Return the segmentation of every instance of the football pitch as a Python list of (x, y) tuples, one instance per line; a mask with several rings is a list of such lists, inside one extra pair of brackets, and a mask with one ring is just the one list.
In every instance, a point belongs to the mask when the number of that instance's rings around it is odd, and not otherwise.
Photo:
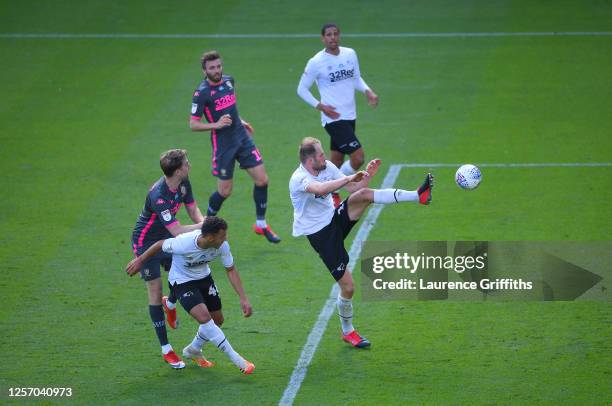
[[(309, 364), (300, 364), (302, 352), (328, 299), (333, 280), (304, 238), (291, 238), (292, 212), (287, 181), (298, 164), (297, 147), (303, 136), (314, 136), (329, 144), (316, 112), (297, 96), (296, 87), (307, 60), (323, 47), (318, 36), (321, 24), (334, 20), (342, 30), (341, 45), (356, 49), (364, 79), (380, 97), (380, 106), (372, 110), (359, 93), (357, 131), (368, 159), (380, 156), (383, 165), (371, 185), (379, 187), (392, 165), (403, 165), (393, 185), (413, 191), (429, 170), (437, 177), (431, 206), (387, 205), (370, 225), (367, 241), (609, 241), (612, 228), (612, 3), (604, 1), (338, 1), (334, 2), (226, 1), (213, 6), (191, 0), (174, 4), (156, 0), (145, 2), (4, 2), (0, 14), (0, 70), (3, 80), (0, 102), (0, 163), (4, 193), (0, 203), (1, 335), (0, 399), (1, 403), (148, 404), (278, 404), (282, 399), (295, 405), (464, 404), (610, 404), (612, 400), (612, 307), (609, 301), (533, 302), (361, 301), (359, 260), (356, 268), (355, 327), (372, 341), (371, 350), (357, 351), (341, 341), (336, 311), (322, 327)], [(192, 94), (202, 78), (198, 57), (211, 48), (223, 54), (225, 72), (235, 77), (239, 114), (251, 123), (270, 178), (267, 220), (284, 241), (272, 246), (253, 233), (252, 180), (237, 170), (233, 194), (219, 213), (229, 222), (229, 243), (255, 314), (246, 319), (220, 264), (210, 266), (223, 299), (224, 331), (234, 348), (257, 366), (254, 375), (244, 376), (211, 344), (203, 350), (215, 368), (173, 370), (163, 363), (148, 314), (146, 289), (140, 279), (126, 277), (124, 267), (131, 258), (130, 236), (150, 185), (160, 177), (159, 153), (170, 148), (187, 148), (192, 166), (190, 177), (200, 209), (217, 185), (210, 173), (210, 134), (190, 132), (188, 124)], [(454, 170), (461, 163), (481, 165), (484, 181), (476, 191), (466, 192), (454, 185)], [(31, 387), (72, 388), (71, 398), (10, 398), (9, 389)], [(170, 342), (178, 353), (193, 338), (197, 323), (179, 308), (180, 328), (169, 332)], [(599, 290), (609, 296), (610, 263), (594, 271), (606, 276)], [(289, 383), (298, 364), (304, 380)], [(363, 221), (346, 241), (347, 250)]]

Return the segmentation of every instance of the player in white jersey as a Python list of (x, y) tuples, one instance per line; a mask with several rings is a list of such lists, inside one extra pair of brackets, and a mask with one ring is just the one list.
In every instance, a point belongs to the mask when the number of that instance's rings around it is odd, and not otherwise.
[[(346, 176), (331, 162), (326, 160), (320, 141), (315, 138), (308, 137), (302, 140), (299, 151), (301, 164), (294, 172), (289, 182), (290, 196), (294, 209), (293, 236), (306, 235), (311, 245), (319, 255), (338, 284), (340, 288), (337, 304), (342, 330), (342, 339), (358, 349), (370, 346), (370, 342), (356, 332), (352, 324), (353, 313), (352, 298), (354, 291), (354, 284), (350, 271), (346, 273), (349, 257), (344, 245), (344, 240), (370, 203), (390, 204), (409, 201), (426, 205), (430, 203), (433, 184), (433, 175), (427, 174), (424, 182), (415, 192), (399, 189), (369, 189), (368, 185), (371, 179), (376, 173), (381, 163), (380, 159), (371, 160), (365, 170)], [(351, 194), (336, 209), (334, 206), (330, 194), (343, 187)]]
[(224, 321), (221, 309), (221, 301), (210, 270), (208, 263), (219, 257), (227, 272), (228, 279), (239, 296), (242, 310), (245, 317), (252, 315), (252, 308), (244, 291), (239, 274), (235, 267), (227, 239), (227, 223), (219, 217), (209, 216), (204, 219), (201, 229), (186, 233), (174, 238), (159, 241), (146, 250), (143, 254), (129, 262), (125, 271), (131, 276), (139, 272), (142, 265), (149, 258), (163, 251), (172, 255), (172, 264), (168, 278), (172, 288), (184, 308), (199, 324), (194, 340), (183, 349), (183, 357), (191, 359), (203, 368), (215, 365), (202, 356), (202, 346), (210, 341), (223, 351), (244, 374), (251, 374), (256, 366), (246, 360), (233, 349), (220, 327)]
[[(366, 83), (361, 76), (357, 54), (353, 49), (339, 46), (340, 40), (340, 31), (336, 24), (325, 24), (321, 31), (321, 40), (326, 47), (308, 61), (298, 86), (297, 93), (307, 103), (321, 112), (322, 124), (330, 136), (330, 160), (346, 175), (354, 174), (364, 163), (364, 153), (360, 142), (355, 134), (356, 118), (355, 89), (365, 94), (371, 107), (378, 106), (378, 97)], [(321, 100), (317, 100), (309, 90), (313, 83), (317, 84)], [(335, 206), (340, 204), (340, 196), (334, 193), (333, 197)], [(350, 159), (344, 162), (344, 155), (349, 155)]]

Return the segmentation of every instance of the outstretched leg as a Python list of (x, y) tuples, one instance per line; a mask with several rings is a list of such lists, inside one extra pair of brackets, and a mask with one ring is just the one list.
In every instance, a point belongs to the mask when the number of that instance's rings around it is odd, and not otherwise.
[(231, 361), (245, 374), (251, 374), (255, 368), (254, 364), (244, 359), (240, 354), (235, 351), (220, 328), (214, 322), (211, 315), (206, 307), (202, 302), (192, 308), (189, 312), (200, 324), (194, 340), (189, 346), (184, 349), (183, 353), (186, 357), (191, 354), (195, 357), (201, 356), (201, 350), (202, 346), (205, 342), (209, 341), (215, 345), (230, 358)]
[[(433, 187), (434, 177), (428, 172), (424, 181), (418, 189), (414, 191), (409, 191), (401, 189), (377, 189), (363, 188), (354, 193), (349, 196), (348, 203), (348, 213), (350, 220), (355, 221), (359, 219), (365, 210), (371, 203), (390, 204), (404, 202), (416, 202), (426, 205), (430, 203), (432, 198), (431, 191)], [(378, 169), (379, 165), (372, 165), (370, 179)], [(367, 165), (369, 167), (374, 161)]]

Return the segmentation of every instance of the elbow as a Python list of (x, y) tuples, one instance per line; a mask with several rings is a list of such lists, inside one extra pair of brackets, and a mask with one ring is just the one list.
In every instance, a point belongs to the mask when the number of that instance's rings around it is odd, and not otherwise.
[(309, 186), (306, 192), (310, 193), (316, 196), (322, 196), (321, 190), (319, 187), (315, 187)]
[(311, 86), (307, 86), (301, 79), (297, 87), (296, 92), (299, 97), (305, 100), (307, 100), (307, 96), (309, 92), (309, 87)]
[(198, 122), (196, 120), (190, 119), (189, 123), (189, 127), (191, 130), (192, 131), (196, 131), (197, 125)]
[(314, 193), (318, 196), (323, 196), (331, 192), (322, 187), (317, 187)]
[(306, 188), (306, 192), (316, 195), (320, 195), (319, 192), (320, 192), (320, 188), (311, 184)]

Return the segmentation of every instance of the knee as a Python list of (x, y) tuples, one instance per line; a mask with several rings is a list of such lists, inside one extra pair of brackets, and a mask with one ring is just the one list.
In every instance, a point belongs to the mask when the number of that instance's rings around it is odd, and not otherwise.
[(344, 158), (344, 154), (338, 151), (332, 150), (330, 152), (330, 156), (329, 160), (333, 163), (338, 167), (339, 167), (343, 164)]
[(351, 281), (347, 283), (346, 283), (341, 286), (341, 293), (344, 298), (348, 299), (352, 298), (355, 290), (354, 285), (355, 284)]
[(161, 305), (162, 295), (162, 288), (161, 281), (158, 277), (157, 279), (147, 282), (147, 287), (149, 299), (149, 305)]
[(231, 195), (233, 187), (232, 183), (228, 185), (225, 185), (219, 186), (218, 190), (219, 194), (225, 198), (227, 198)]
[(221, 314), (215, 314), (211, 316), (213, 320), (218, 327), (221, 327), (224, 321), (224, 316)]
[(148, 291), (151, 297), (155, 297), (159, 296), (161, 299), (162, 293), (162, 289), (161, 285), (149, 285), (148, 287)]
[(364, 155), (362, 150), (359, 150), (350, 156), (351, 166), (354, 168), (360, 168), (364, 163)]
[(263, 176), (253, 181), (257, 187), (264, 187), (268, 185), (269, 181), (267, 174), (264, 174)]
[(199, 324), (205, 324), (209, 322), (212, 318), (211, 318), (210, 314), (206, 313), (206, 314), (197, 315), (199, 316), (195, 319), (197, 320)]
[(370, 201), (372, 200), (373, 192), (371, 189), (367, 188), (362, 188), (350, 195), (355, 197), (352, 199), (357, 199), (357, 201)]

